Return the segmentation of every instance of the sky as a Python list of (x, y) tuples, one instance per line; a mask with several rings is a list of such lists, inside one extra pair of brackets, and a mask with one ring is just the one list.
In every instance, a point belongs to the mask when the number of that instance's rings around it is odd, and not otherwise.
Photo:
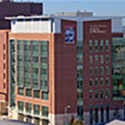
[[(96, 16), (125, 16), (125, 0), (22, 0), (24, 1), (41, 2), (43, 3), (43, 13), (46, 14), (53, 14), (57, 12), (76, 12), (78, 10), (82, 11), (86, 10), (87, 11), (93, 12), (93, 15)], [(13, 0), (16, 1), (21, 1), (19, 0)], [(125, 22), (124, 20), (124, 24), (125, 26)]]

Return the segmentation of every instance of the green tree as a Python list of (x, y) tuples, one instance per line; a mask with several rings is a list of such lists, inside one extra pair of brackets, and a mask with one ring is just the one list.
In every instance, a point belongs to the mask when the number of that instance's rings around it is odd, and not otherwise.
[(71, 125), (87, 125), (85, 124), (84, 123), (82, 120), (77, 120), (79, 121), (73, 121), (75, 122)]

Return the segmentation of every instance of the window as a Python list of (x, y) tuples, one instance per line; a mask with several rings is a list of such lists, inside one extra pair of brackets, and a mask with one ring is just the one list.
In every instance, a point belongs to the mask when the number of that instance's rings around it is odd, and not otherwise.
[(102, 77), (100, 81), (101, 86), (105, 85), (104, 84), (104, 79)]
[(106, 50), (108, 53), (109, 49), (109, 40), (106, 40)]
[(102, 54), (100, 57), (102, 59), (100, 60), (102, 65), (104, 62), (104, 58)]
[(40, 106), (36, 104), (34, 104), (34, 115), (39, 115), (40, 113)]
[(95, 108), (95, 123), (98, 123), (98, 105), (96, 105)]
[(26, 111), (27, 113), (31, 113), (32, 107), (31, 108), (31, 103), (26, 103)]
[(101, 105), (101, 122), (104, 122), (104, 107), (105, 106)]
[(104, 49), (103, 47), (105, 45), (103, 44), (103, 40), (101, 40), (100, 45), (100, 49), (102, 53)]
[(109, 55), (106, 55), (106, 63), (109, 63)]
[(95, 40), (95, 52), (98, 52), (98, 42), (99, 41)]
[(90, 96), (90, 100), (92, 100), (93, 96), (93, 91), (91, 89), (89, 92)]
[(93, 108), (91, 104), (90, 106), (90, 124), (94, 123), (93, 122)]
[(89, 79), (89, 85), (92, 86), (93, 84), (93, 80), (91, 79)]
[(102, 71), (100, 71), (102, 75), (103, 73), (104, 75), (104, 67), (101, 66), (100, 70)]
[(31, 89), (26, 89), (26, 95), (27, 97), (31, 97)]
[(98, 90), (95, 90), (95, 98), (97, 101), (98, 97)]
[(106, 85), (109, 85), (109, 78), (106, 78)]
[(106, 120), (109, 121), (109, 104), (107, 104), (106, 107)]
[(106, 89), (106, 99), (109, 99), (109, 89)]
[(97, 87), (98, 83), (98, 78), (95, 78), (95, 84)]
[(48, 100), (48, 92), (42, 92), (42, 99), (44, 100)]
[(92, 40), (90, 40), (89, 43), (89, 51), (92, 52)]
[(6, 58), (4, 53), (3, 55), (3, 59), (5, 59)]
[(49, 113), (48, 108), (47, 106), (46, 106), (42, 106), (42, 116), (44, 117), (48, 117), (48, 111)]
[(4, 72), (3, 76), (4, 80), (6, 76)]
[(89, 61), (91, 65), (93, 61), (92, 56), (89, 56)]
[(38, 90), (34, 90), (34, 98), (40, 98), (40, 91)]
[(18, 110), (22, 112), (24, 109), (24, 103), (22, 101), (18, 101)]
[(6, 84), (4, 82), (3, 84), (3, 89), (7, 88), (6, 87)]
[(19, 95), (23, 96), (24, 94), (23, 88), (18, 88), (18, 95)]
[(95, 67), (95, 74), (98, 75), (98, 67)]
[(92, 72), (92, 67), (90, 67), (89, 70), (89, 74), (92, 75), (93, 71)]
[(3, 44), (3, 50), (5, 50), (5, 44)]
[(3, 69), (5, 69), (5, 62), (3, 65)]
[(98, 61), (98, 55), (95, 55), (95, 62), (97, 65)]
[(105, 91), (101, 90), (101, 95), (100, 96), (102, 100), (104, 97), (104, 92)]
[(109, 74), (109, 68), (110, 67), (106, 66), (106, 74)]

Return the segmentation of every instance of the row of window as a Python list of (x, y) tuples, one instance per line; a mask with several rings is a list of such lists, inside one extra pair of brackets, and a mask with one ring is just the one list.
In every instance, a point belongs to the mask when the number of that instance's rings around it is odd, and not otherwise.
[[(99, 73), (99, 69), (100, 69), (100, 73), (103, 74), (104, 74), (104, 67), (101, 66), (100, 68), (97, 67), (96, 66), (94, 71), (93, 72), (93, 67), (89, 67), (89, 74), (92, 75), (93, 74), (98, 75)], [(106, 66), (105, 69), (106, 74), (109, 74), (109, 66)]]
[(94, 41), (90, 40), (89, 43), (89, 51), (92, 52), (95, 48), (95, 52), (98, 52), (100, 47), (100, 51), (103, 52), (104, 50), (105, 49), (108, 53), (109, 49), (109, 40), (106, 40), (105, 43), (102, 39), (101, 41), (96, 40)]
[[(33, 105), (30, 103), (26, 102), (26, 113), (27, 113), (31, 114), (32, 110), (32, 105), (33, 107), (33, 113), (34, 115), (38, 115), (39, 117), (40, 113), (40, 105), (34, 104)], [(48, 117), (48, 115), (49, 111), (47, 106), (41, 106), (42, 114), (43, 117)], [(18, 110), (22, 112), (24, 111), (24, 102), (20, 101), (18, 101)]]
[[(97, 90), (96, 89), (94, 93), (93, 90), (89, 90), (89, 93), (90, 97), (89, 95), (90, 100), (92, 100), (94, 96), (97, 101), (99, 97), (99, 91)], [(104, 91), (105, 90), (101, 89), (100, 94), (100, 99), (106, 99), (104, 98), (109, 99), (109, 89), (107, 89), (106, 88), (105, 93), (104, 95)]]
[[(43, 100), (48, 100), (48, 92), (44, 92), (44, 91), (41, 92), (41, 91), (38, 90), (34, 90), (32, 94), (32, 90), (31, 89), (26, 89), (26, 95), (25, 95), (26, 97), (32, 97), (33, 96), (33, 98), (37, 98), (37, 99), (40, 99), (40, 94), (41, 94), (41, 99), (43, 99)], [(23, 88), (18, 88), (18, 95), (20, 95), (20, 96), (24, 96), (24, 89)], [(33, 95), (32, 95), (33, 94)]]
[(99, 85), (99, 82), (102, 87), (104, 84), (109, 85), (109, 78), (107, 77), (104, 81), (104, 78), (100, 78), (100, 83), (98, 78), (92, 79), (91, 77), (89, 80), (89, 84), (90, 86), (94, 85), (98, 86), (96, 85)]
[[(91, 65), (94, 61), (95, 59), (95, 63), (98, 64), (99, 62), (99, 56), (100, 58), (100, 63), (103, 64), (104, 62), (104, 55), (99, 55), (101, 56), (95, 55), (95, 56), (94, 58), (91, 54), (89, 57), (89, 62)], [(109, 55), (106, 55), (105, 57), (106, 63), (109, 63)]]
[[(90, 107), (90, 124), (94, 124), (93, 123), (94, 120), (96, 124), (97, 123), (99, 122), (99, 113), (98, 109), (99, 111), (98, 105), (95, 105), (95, 109), (91, 104)], [(104, 122), (104, 110), (106, 113), (106, 121), (109, 121), (109, 104), (107, 104), (106, 107), (106, 109), (104, 109), (104, 105), (101, 105), (100, 110), (100, 118), (101, 122)]]

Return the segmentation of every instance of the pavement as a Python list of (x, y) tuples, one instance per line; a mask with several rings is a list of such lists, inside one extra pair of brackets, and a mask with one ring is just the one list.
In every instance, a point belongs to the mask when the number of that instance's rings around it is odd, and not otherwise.
[(0, 125), (34, 125), (34, 124), (23, 122), (15, 120), (0, 120)]

